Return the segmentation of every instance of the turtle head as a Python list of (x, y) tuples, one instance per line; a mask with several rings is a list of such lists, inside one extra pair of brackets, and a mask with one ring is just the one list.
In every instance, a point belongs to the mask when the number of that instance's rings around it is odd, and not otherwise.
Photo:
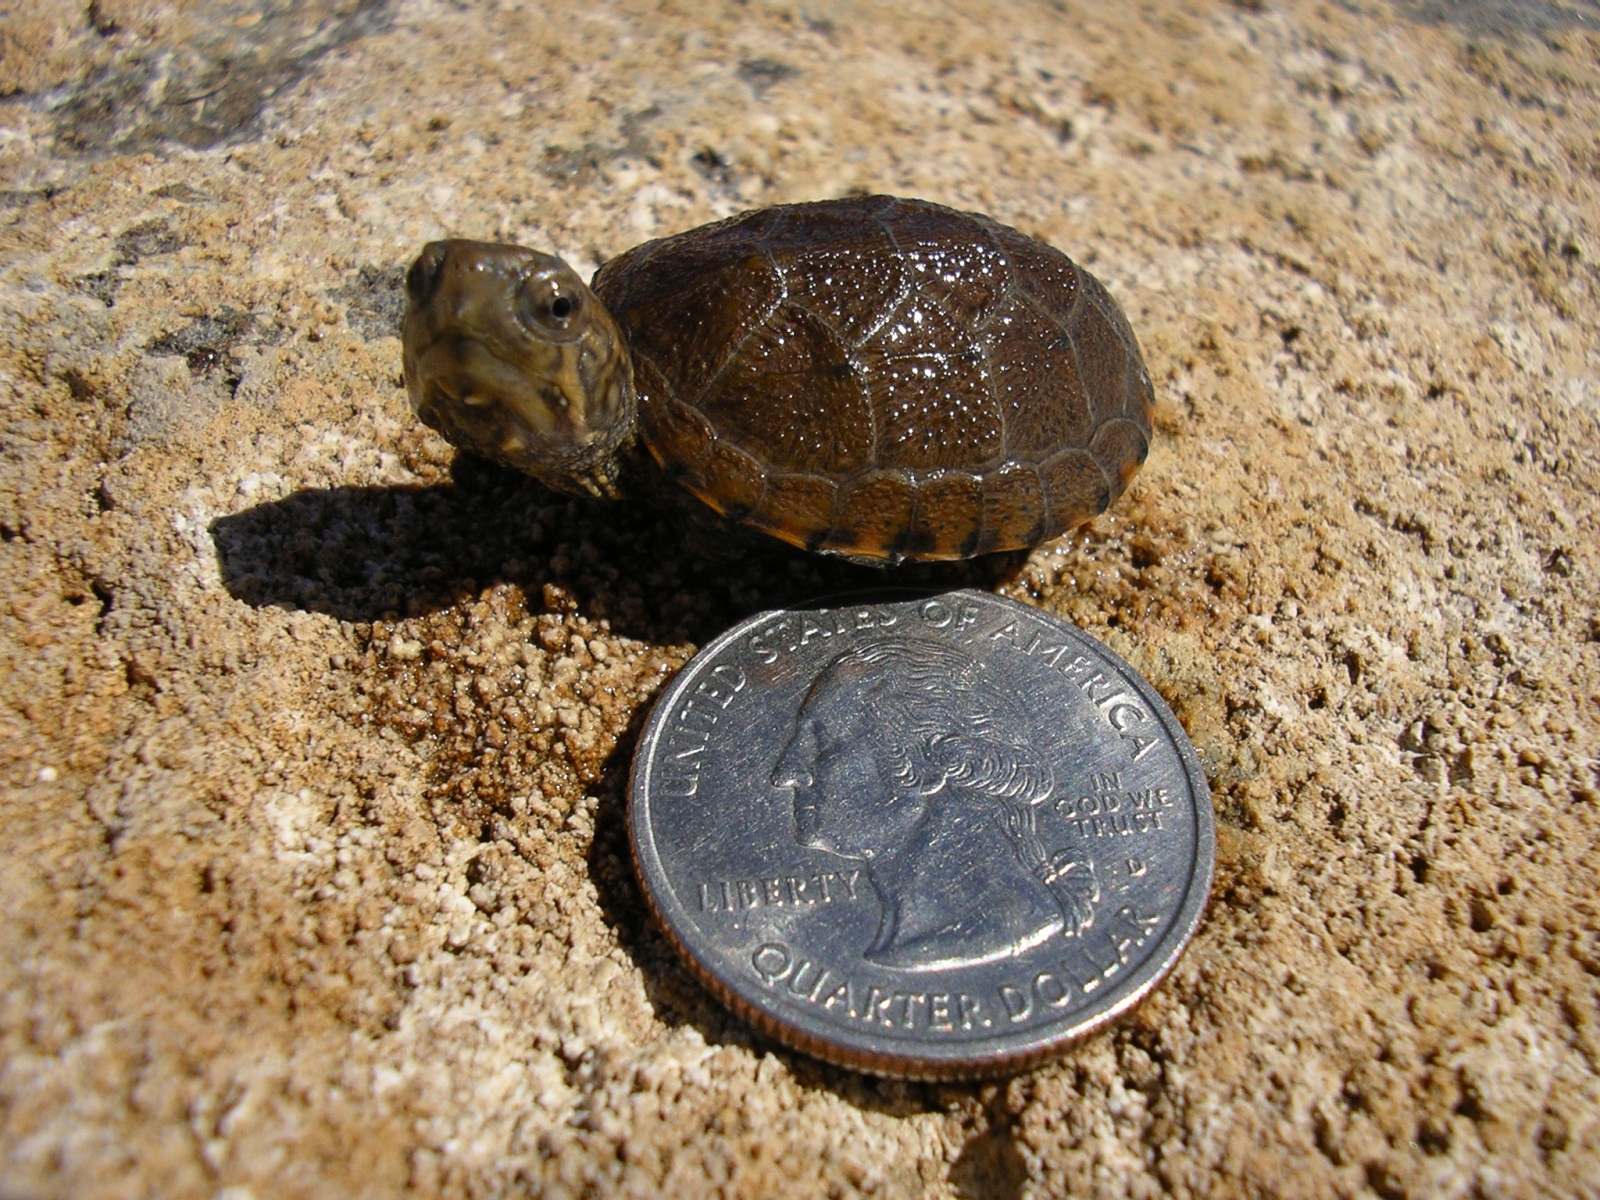
[(614, 320), (574, 271), (562, 259), (517, 246), (448, 239), (427, 244), (406, 277), (408, 301), (403, 334), (404, 377), (412, 404), (420, 419), (457, 446), (531, 474), (552, 488), (574, 495), (616, 496), (617, 452), (632, 438), (637, 407), (627, 347)]

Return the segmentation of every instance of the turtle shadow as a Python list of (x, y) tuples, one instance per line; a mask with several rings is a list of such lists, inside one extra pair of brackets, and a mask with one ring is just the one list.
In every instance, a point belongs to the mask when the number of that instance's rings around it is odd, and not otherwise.
[[(356, 624), (412, 618), (474, 602), (483, 589), (507, 583), (521, 589), (530, 608), (574, 609), (623, 636), (657, 644), (705, 643), (751, 613), (835, 594), (894, 588), (992, 587), (1015, 571), (1025, 555), (1001, 555), (955, 564), (911, 564), (887, 571), (795, 551), (775, 541), (709, 529), (666, 504), (621, 504), (565, 498), (520, 474), (465, 455), (456, 458), (447, 481), (432, 485), (306, 489), (213, 521), (210, 530), (223, 586), (233, 598), (254, 607), (316, 612)], [(632, 868), (625, 809), (631, 757), (652, 706), (640, 705), (600, 766), (592, 793), (599, 801), (586, 863), (604, 921), (640, 971), (649, 1003), (667, 1026), (695, 1028), (708, 1047), (738, 1046), (779, 1056), (799, 1083), (883, 1115), (912, 1116), (943, 1110), (966, 1086), (879, 1079), (813, 1060), (779, 1045), (722, 1006), (690, 973), (651, 915)]]
[(591, 620), (607, 619), (618, 634), (656, 643), (704, 642), (749, 614), (832, 593), (891, 586), (991, 588), (1015, 570), (1022, 557), (1002, 554), (951, 564), (908, 564), (888, 570), (805, 553), (765, 537), (717, 528), (676, 503), (618, 503), (565, 497), (520, 473), (460, 454), (447, 481), (435, 485), (311, 488), (214, 520), (210, 528), (223, 586), (231, 596), (253, 607), (319, 612), (353, 624), (420, 616), (469, 601), (485, 587), (510, 583), (523, 589), (531, 607), (548, 608), (549, 586)]

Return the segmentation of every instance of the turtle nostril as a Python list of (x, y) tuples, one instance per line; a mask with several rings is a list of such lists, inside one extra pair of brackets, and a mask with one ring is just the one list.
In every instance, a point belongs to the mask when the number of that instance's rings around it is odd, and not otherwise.
[(406, 281), (408, 295), (413, 305), (421, 306), (427, 303), (436, 289), (441, 276), (445, 255), (445, 243), (435, 242), (427, 244), (408, 270)]

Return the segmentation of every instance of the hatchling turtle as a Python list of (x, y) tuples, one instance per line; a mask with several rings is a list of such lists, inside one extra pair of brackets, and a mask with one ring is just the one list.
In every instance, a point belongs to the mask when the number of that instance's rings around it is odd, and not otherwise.
[(562, 493), (608, 497), (644, 492), (652, 465), (718, 513), (799, 547), (878, 563), (959, 558), (1034, 545), (1103, 512), (1146, 458), (1154, 393), (1134, 333), (1103, 285), (1065, 255), (985, 216), (915, 200), (878, 196), (776, 206), (640, 245), (603, 265), (588, 287), (561, 259), (521, 247), (456, 240), (429, 243), (408, 271), (403, 374), (417, 414), (457, 446), (527, 472)]

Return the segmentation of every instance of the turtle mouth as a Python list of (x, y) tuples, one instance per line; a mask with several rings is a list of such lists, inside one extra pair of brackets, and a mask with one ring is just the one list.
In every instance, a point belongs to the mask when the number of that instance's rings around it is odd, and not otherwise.
[(537, 450), (539, 435), (522, 420), (515, 406), (465, 381), (445, 376), (426, 381), (414, 408), (420, 421), (457, 445), (524, 472), (534, 473), (541, 460), (529, 450)]
[(436, 429), (441, 429), (440, 413), (458, 411), (462, 408), (481, 411), (491, 409), (497, 405), (495, 398), (475, 388), (470, 384), (446, 378), (430, 380), (424, 391), (422, 399), (416, 406), (417, 415), (425, 423)]
[[(613, 498), (619, 495), (617, 482), (607, 463), (616, 439), (604, 437), (604, 431), (590, 431), (582, 438), (552, 439), (551, 432), (530, 421), (518, 400), (487, 389), (470, 373), (446, 371), (431, 375), (422, 372), (412, 388), (413, 408), (419, 420), (459, 447), (535, 477), (556, 490), (571, 494)], [(543, 397), (544, 407), (531, 410), (536, 414), (554, 409), (564, 412), (568, 406), (557, 398)]]
[(420, 420), (463, 448), (537, 475), (537, 457), (568, 436), (559, 417), (541, 394), (540, 382), (476, 337), (460, 335), (442, 337), (406, 358), (406, 379), (413, 406)]

